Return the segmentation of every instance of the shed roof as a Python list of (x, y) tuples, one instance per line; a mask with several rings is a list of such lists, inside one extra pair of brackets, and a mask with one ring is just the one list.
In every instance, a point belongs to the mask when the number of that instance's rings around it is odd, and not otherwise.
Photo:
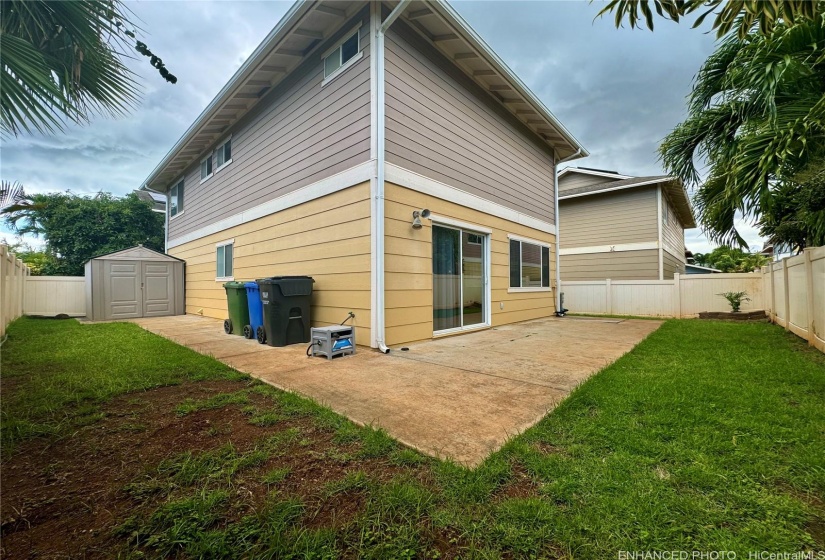
[(182, 260), (172, 256), (152, 250), (141, 245), (107, 254), (96, 256), (89, 260), (119, 260), (168, 261), (183, 262)]
[[(142, 188), (165, 191), (182, 172), (199, 159), (233, 126), (306, 59), (318, 49), (368, 2), (362, 1), (298, 0), (250, 56), (144, 181)], [(422, 0), (408, 5), (401, 17), (413, 28), (429, 39), (463, 71), (557, 152), (560, 158), (574, 156), (585, 157), (589, 153), (445, 0)], [(397, 0), (386, 2), (390, 8), (398, 4)]]

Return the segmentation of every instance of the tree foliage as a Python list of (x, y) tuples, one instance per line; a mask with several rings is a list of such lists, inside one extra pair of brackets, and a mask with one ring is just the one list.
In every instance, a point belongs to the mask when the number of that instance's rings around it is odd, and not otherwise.
[(23, 208), (3, 213), (9, 226), (19, 235), (32, 234), (43, 237), (46, 243), (45, 251), (47, 258), (41, 273), (48, 275), (84, 275), (83, 266), (86, 261), (95, 256), (128, 248), (140, 244), (155, 250), (164, 251), (164, 216), (151, 210), (150, 205), (133, 194), (118, 198), (109, 193), (101, 193), (92, 197), (80, 196), (68, 192), (52, 194), (38, 194), (30, 197), (31, 204)]
[(610, 0), (598, 15), (613, 13), (616, 27), (620, 27), (625, 20), (633, 28), (645, 26), (650, 30), (654, 30), (654, 10), (659, 17), (676, 22), (695, 13), (699, 14), (693, 25), (694, 28), (702, 25), (708, 16), (712, 16), (711, 28), (720, 38), (732, 31), (740, 38), (744, 38), (754, 29), (765, 35), (769, 35), (780, 21), (792, 25), (803, 20), (815, 20), (823, 14), (823, 3), (815, 0), (643, 0)]
[(139, 91), (135, 76), (123, 63), (134, 51), (150, 58), (150, 62), (167, 81), (175, 83), (177, 79), (166, 68), (162, 60), (151, 52), (145, 43), (136, 40), (136, 30), (130, 19), (130, 14), (120, 0), (81, 0), (63, 1), (37, 0), (0, 0), (0, 50), (2, 62), (0, 77), (0, 120), (4, 133), (18, 134), (31, 131), (50, 132), (62, 129), (65, 122), (86, 123), (95, 114), (119, 115), (129, 110), (137, 100)]
[(734, 248), (726, 246), (719, 246), (709, 253), (695, 253), (693, 258), (696, 265), (719, 269), (721, 271), (726, 273), (733, 272), (752, 272), (757, 269), (768, 264), (771, 260), (767, 257), (758, 253), (753, 253), (747, 252), (739, 248)]
[[(821, 17), (791, 25), (780, 22), (767, 34), (753, 30), (743, 38), (735, 34), (728, 35), (704, 64), (697, 75), (688, 102), (688, 117), (667, 136), (660, 147), (662, 160), (669, 173), (679, 176), (687, 185), (697, 187), (693, 198), (699, 221), (709, 238), (719, 243), (746, 245), (735, 225), (737, 215), (756, 222), (772, 211), (784, 184), (813, 163), (825, 149), (825, 23)], [(696, 166), (697, 159), (708, 164), (707, 178), (703, 181)], [(807, 225), (820, 228), (824, 221), (806, 220)], [(820, 237), (825, 228), (807, 234)]]

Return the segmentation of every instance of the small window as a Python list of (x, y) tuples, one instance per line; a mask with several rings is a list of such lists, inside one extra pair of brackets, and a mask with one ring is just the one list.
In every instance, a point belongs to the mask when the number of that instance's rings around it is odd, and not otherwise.
[(184, 206), (184, 181), (182, 180), (170, 189), (169, 198), (169, 209), (170, 217), (173, 217), (183, 212)]
[(223, 144), (218, 147), (216, 154), (216, 159), (217, 169), (220, 169), (224, 166), (232, 162), (231, 147), (231, 139), (227, 139)]
[(201, 182), (209, 178), (213, 175), (213, 157), (211, 154), (205, 158), (201, 162)]
[(662, 221), (664, 226), (667, 226), (669, 222), (669, 208), (666, 200), (663, 195), (661, 199), (662, 203)]
[(231, 279), (233, 276), (233, 242), (229, 242), (218, 245), (216, 249), (216, 258), (217, 264), (216, 275), (217, 279)]
[(548, 246), (535, 244), (514, 239), (510, 239), (510, 288), (550, 288), (550, 252)]
[(360, 30), (356, 30), (324, 58), (324, 77), (328, 78), (353, 59), (360, 53)]
[(475, 245), (481, 245), (483, 239), (481, 235), (477, 234), (468, 233), (468, 237), (467, 240), (468, 244)]

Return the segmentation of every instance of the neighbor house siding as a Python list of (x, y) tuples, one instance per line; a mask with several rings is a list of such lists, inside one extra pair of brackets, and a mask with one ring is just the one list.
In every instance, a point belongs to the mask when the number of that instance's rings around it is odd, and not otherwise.
[(679, 259), (667, 251), (663, 251), (663, 279), (672, 279), (675, 273), (685, 274), (685, 262)]
[[(368, 11), (363, 9), (359, 16), (343, 26), (341, 31), (318, 48), (315, 53), (262, 100), (260, 105), (222, 136), (219, 143), (232, 134), (232, 163), (201, 184), (200, 179), (200, 162), (205, 153), (185, 173), (184, 212), (170, 220), (168, 236), (171, 240), (275, 198), (279, 197), (368, 160), (370, 156), (370, 76)], [(328, 84), (322, 87), (324, 76), (321, 54), (361, 21), (361, 59)]]
[(357, 340), (362, 344), (370, 344), (370, 216), (369, 183), (364, 183), (170, 249), (169, 254), (186, 261), (186, 312), (218, 318), (227, 317), (226, 297), (222, 282), (216, 281), (216, 243), (234, 239), (234, 280), (249, 280), (280, 275), (309, 275), (315, 279), (312, 301), (312, 325), (340, 324), (351, 310), (356, 316), (353, 322), (358, 328)]
[(672, 205), (664, 195), (663, 198), (663, 214), (666, 213), (667, 219), (662, 226), (663, 246), (666, 251), (670, 251), (674, 257), (683, 262), (685, 261), (684, 252), (684, 230), (678, 217)]
[(388, 183), (385, 190), (386, 210), (385, 224), (386, 340), (389, 345), (433, 338), (433, 276), (432, 253), (432, 222), (424, 219), (422, 229), (414, 230), (409, 223), (413, 209), (428, 208), (436, 215), (492, 229), (491, 240), (491, 274), (492, 326), (551, 316), (555, 312), (553, 291), (509, 293), (509, 245), (508, 234), (514, 234), (551, 244), (550, 260), (552, 282), (555, 283), (555, 236), (438, 198)]
[(573, 172), (567, 173), (559, 179), (559, 192), (561, 193), (568, 190), (603, 183), (611, 182), (612, 180), (608, 178)]
[(554, 223), (554, 169), (552, 153), (540, 139), (433, 47), (403, 23), (398, 21), (386, 36), (386, 157), (388, 162), (547, 222)]
[(560, 244), (562, 249), (577, 247), (585, 247), (647, 242), (656, 242), (658, 238), (656, 187), (615, 191), (610, 193), (590, 195), (560, 200)]
[(591, 280), (603, 280), (607, 278), (618, 280), (629, 279), (640, 279), (659, 280), (659, 272), (658, 249), (614, 252), (593, 253), (561, 256), (561, 273), (562, 281)]

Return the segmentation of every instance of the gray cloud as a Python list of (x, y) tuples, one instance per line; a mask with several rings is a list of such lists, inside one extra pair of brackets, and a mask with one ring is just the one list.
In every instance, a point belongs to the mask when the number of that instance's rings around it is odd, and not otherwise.
[[(593, 154), (576, 164), (641, 175), (661, 173), (656, 150), (661, 139), (685, 116), (685, 99), (694, 75), (715, 44), (712, 37), (687, 25), (660, 21), (655, 31), (615, 29), (611, 17), (594, 19), (599, 5), (583, 1), (554, 1), (550, 2), (455, 2), (455, 7), (505, 61)], [(288, 9), (292, 2), (159, 1), (130, 4), (147, 33), (145, 40), (179, 79), (176, 85), (166, 84), (143, 58), (131, 61), (130, 66), (141, 78), (143, 98), (137, 109), (123, 118), (96, 118), (89, 126), (71, 126), (66, 133), (51, 137), (33, 136), (2, 141), (2, 178), (21, 181), (30, 193), (70, 190), (86, 194), (104, 190), (123, 195), (137, 187)], [(710, 247), (697, 229), (687, 235), (689, 248), (704, 251)], [(754, 246), (760, 243), (752, 227), (747, 233)]]

